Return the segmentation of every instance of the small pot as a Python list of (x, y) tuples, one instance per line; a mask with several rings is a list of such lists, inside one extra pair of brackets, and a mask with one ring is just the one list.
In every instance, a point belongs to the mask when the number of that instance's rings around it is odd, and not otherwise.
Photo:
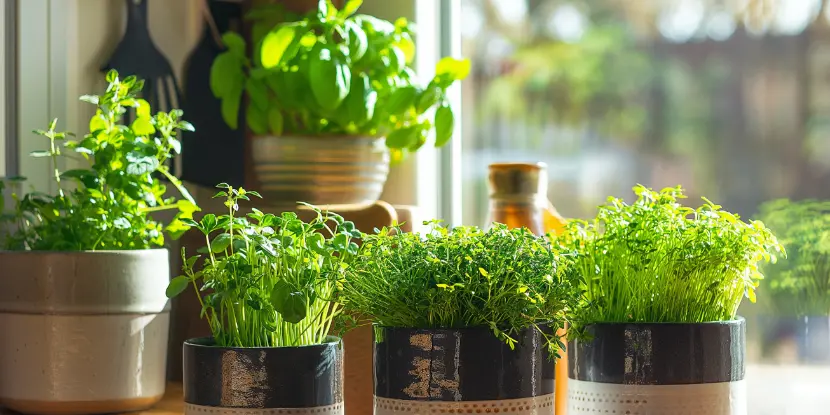
[(216, 346), (212, 338), (199, 338), (186, 341), (183, 346), (184, 414), (196, 415), (293, 414), (344, 415), (343, 390), (343, 348), (339, 338), (330, 337), (328, 343), (309, 346), (269, 348), (233, 348)]
[(517, 343), (513, 349), (496, 337), (489, 328), (445, 329), (416, 329), (375, 326), (374, 360), (375, 398), (374, 415), (385, 415), (421, 413), (496, 413), (516, 415), (552, 413), (554, 405), (554, 362), (549, 358), (543, 335), (534, 329), (525, 329), (514, 335)]
[(0, 252), (0, 334), (0, 404), (18, 412), (38, 414), (82, 414), (136, 411), (151, 407), (161, 399), (165, 390), (165, 371), (169, 318), (165, 289), (169, 281), (168, 251), (164, 249), (130, 251), (60, 252)]
[(377, 201), (381, 194), (389, 172), (390, 155), (383, 138), (340, 136), (260, 136), (253, 139), (253, 152), (254, 172), (259, 183), (261, 192), (270, 203), (294, 206), (298, 200), (317, 205), (368, 205)]
[(747, 415), (745, 374), (746, 324), (742, 316), (732, 321), (701, 323), (603, 323), (586, 326), (590, 341), (572, 340), (569, 346), (569, 415), (602, 413), (667, 415), (672, 414)]

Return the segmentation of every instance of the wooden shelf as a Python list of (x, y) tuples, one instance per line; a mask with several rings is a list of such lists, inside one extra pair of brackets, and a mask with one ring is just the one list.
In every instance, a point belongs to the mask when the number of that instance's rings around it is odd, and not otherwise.
[(160, 402), (152, 408), (147, 410), (131, 414), (142, 415), (181, 415), (183, 412), (183, 391), (181, 383), (169, 383), (167, 386), (165, 395), (161, 402)]

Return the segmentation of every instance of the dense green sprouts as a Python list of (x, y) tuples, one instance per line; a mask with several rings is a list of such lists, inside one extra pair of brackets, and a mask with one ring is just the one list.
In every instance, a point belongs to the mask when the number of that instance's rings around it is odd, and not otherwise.
[(768, 202), (761, 206), (759, 218), (765, 222), (776, 234), (781, 242), (787, 249), (787, 258), (762, 267), (767, 280), (762, 291), (762, 296), (769, 299), (773, 307), (778, 313), (789, 316), (823, 316), (830, 315), (830, 201), (807, 200), (796, 202), (782, 199)]
[(360, 236), (353, 223), (334, 213), (325, 212), (307, 205), (315, 216), (309, 221), (303, 221), (295, 212), (285, 212), (280, 215), (264, 213), (256, 209), (244, 216), (239, 216), (239, 201), (259, 197), (258, 193), (220, 184), (221, 191), (214, 197), (225, 198), (228, 215), (206, 214), (198, 222), (191, 220), (185, 222), (205, 235), (205, 247), (200, 251), (206, 256), (201, 267), (196, 267), (201, 255), (188, 257), (183, 250), (184, 274), (173, 279), (167, 289), (168, 298), (180, 295), (189, 285), (194, 288), (202, 306), (202, 316), (208, 320), (216, 345), (226, 347), (283, 347), (312, 345), (326, 342), (334, 321), (341, 312), (339, 305), (332, 302), (335, 280), (343, 273), (350, 258), (357, 253), (358, 245), (351, 240)]
[[(382, 326), (417, 328), (446, 328), (489, 327), (495, 335), (512, 346), (515, 342), (514, 335), (518, 330), (546, 325), (555, 330), (564, 326), (565, 311), (577, 303), (579, 277), (572, 265), (572, 256), (551, 245), (547, 240), (535, 236), (526, 229), (508, 229), (505, 225), (495, 224), (487, 231), (474, 227), (445, 228), (432, 221), (430, 230), (427, 234), (403, 233), (399, 227), (385, 228), (372, 235), (363, 235), (364, 242), (357, 257), (338, 284), (340, 300), (347, 311), (367, 317)], [(562, 345), (559, 338), (545, 334), (550, 351), (554, 354)]]
[(775, 261), (775, 254), (784, 250), (769, 229), (761, 221), (743, 222), (738, 217), (707, 200), (698, 209), (682, 206), (678, 200), (684, 197), (681, 187), (663, 189), (659, 192), (636, 185), (637, 200), (631, 205), (611, 196), (605, 205), (600, 206), (596, 218), (589, 222), (572, 221), (561, 241), (579, 252), (577, 264), (585, 279), (585, 303), (576, 313), (577, 326), (598, 322), (709, 322), (735, 319), (739, 304), (744, 296), (755, 302), (755, 288), (763, 277), (757, 265), (760, 261)]

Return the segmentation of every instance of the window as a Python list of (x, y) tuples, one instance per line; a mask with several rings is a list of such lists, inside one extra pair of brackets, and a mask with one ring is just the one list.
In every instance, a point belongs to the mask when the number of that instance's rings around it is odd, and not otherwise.
[[(460, 22), (463, 55), (473, 61), (473, 72), (462, 87), (463, 117), (461, 154), (463, 223), (484, 226), (487, 220), (487, 164), (499, 161), (546, 161), (550, 178), (549, 198), (565, 217), (589, 217), (608, 195), (628, 196), (636, 183), (658, 188), (681, 184), (693, 202), (703, 195), (746, 218), (756, 214), (761, 203), (778, 197), (830, 199), (830, 77), (830, 11), (823, 1), (585, 0), (461, 0)], [(819, 409), (796, 411), (782, 405), (796, 396), (808, 408), (819, 408), (820, 395), (808, 391), (826, 389), (830, 365), (797, 365), (801, 338), (769, 331), (773, 324), (762, 320), (767, 311), (760, 304), (740, 310), (750, 321), (748, 349), (754, 363), (748, 370), (751, 414), (818, 413)], [(762, 354), (761, 343), (775, 341), (780, 348), (774, 357)]]

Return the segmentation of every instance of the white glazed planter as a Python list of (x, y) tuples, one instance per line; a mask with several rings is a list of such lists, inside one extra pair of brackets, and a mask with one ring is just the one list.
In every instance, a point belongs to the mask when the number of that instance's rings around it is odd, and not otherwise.
[(158, 402), (164, 394), (169, 316), (165, 288), (169, 281), (168, 251), (164, 249), (131, 251), (61, 252), (0, 252), (0, 334), (0, 405), (19, 412), (45, 414), (83, 414), (133, 411), (147, 408)]
[(377, 201), (383, 190), (389, 171), (390, 156), (384, 138), (341, 136), (259, 136), (254, 138), (252, 155), (255, 174), (263, 194), (270, 203), (293, 205), (299, 201), (320, 205), (367, 205)]

